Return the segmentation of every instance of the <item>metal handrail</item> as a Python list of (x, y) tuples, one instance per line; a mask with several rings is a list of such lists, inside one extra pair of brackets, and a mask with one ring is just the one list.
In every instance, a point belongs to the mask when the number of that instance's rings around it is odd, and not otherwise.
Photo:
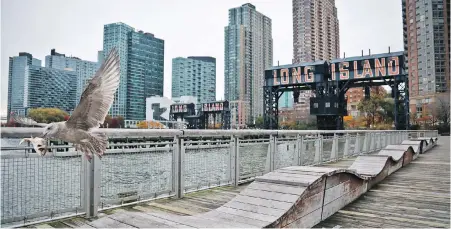
[[(71, 178), (79, 177), (75, 186), (80, 186), (79, 199), (72, 199), (73, 205), (54, 209), (42, 209), (19, 212), (10, 212), (8, 206), (2, 208), (2, 226), (7, 223), (15, 223), (15, 227), (37, 219), (31, 217), (43, 217), (49, 211), (48, 219), (75, 209), (72, 215), (82, 212), (88, 217), (95, 216), (102, 210), (169, 196), (182, 197), (185, 193), (224, 185), (235, 185), (250, 181), (255, 177), (285, 166), (298, 165), (315, 165), (362, 154), (374, 153), (390, 144), (397, 144), (412, 137), (438, 137), (438, 131), (358, 130), (330, 131), (303, 130), (299, 131), (285, 130), (203, 130), (107, 129), (98, 129), (117, 142), (110, 145), (118, 149), (108, 149), (102, 159), (94, 157), (90, 164), (81, 152), (72, 151), (48, 153), (44, 158), (32, 152), (32, 146), (2, 146), (1, 151), (10, 150), (7, 156), (2, 154), (2, 199), (3, 206), (28, 203), (19, 199), (34, 191), (31, 187), (28, 193), (6, 187), (16, 183), (8, 183), (9, 174), (14, 174), (14, 179), (23, 179), (14, 182), (24, 185), (34, 173), (45, 172), (55, 173), (49, 188), (57, 190), (65, 187), (56, 187), (66, 181), (56, 175), (61, 174), (70, 174)], [(43, 128), (1, 128), (2, 138), (18, 138), (36, 136)], [(126, 175), (117, 179), (136, 179), (137, 185), (122, 187), (115, 178), (122, 174), (121, 168), (126, 168)], [(48, 146), (52, 149), (69, 149), (70, 144)], [(75, 163), (77, 171), (68, 171), (66, 167)], [(159, 182), (159, 186), (150, 190), (146, 185)], [(52, 202), (59, 203), (57, 199), (47, 199), (45, 203)], [(143, 179), (147, 173), (154, 173), (153, 177)], [(144, 163), (142, 168), (135, 163)], [(25, 209), (29, 206), (20, 206), (20, 209)], [(37, 179), (46, 179), (40, 175)], [(61, 168), (60, 163), (66, 163)], [(327, 138), (321, 134), (328, 134)], [(41, 189), (46, 187), (36, 186)], [(15, 192), (21, 192), (20, 196)]]

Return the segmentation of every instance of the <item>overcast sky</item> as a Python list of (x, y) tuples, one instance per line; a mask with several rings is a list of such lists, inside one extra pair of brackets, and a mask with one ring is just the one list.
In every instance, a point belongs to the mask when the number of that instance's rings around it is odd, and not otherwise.
[[(255, 5), (257, 10), (272, 19), (274, 64), (290, 64), (292, 59), (292, 0), (170, 0), (74, 0), (70, 1), (52, 0), (1, 0), (1, 99), (0, 114), (5, 116), (7, 103), (8, 57), (17, 56), (19, 52), (29, 52), (36, 58), (41, 59), (44, 66), (45, 56), (50, 54), (50, 49), (55, 48), (57, 52), (78, 57), (85, 60), (97, 61), (97, 51), (102, 49), (103, 33), (103, 24), (123, 22), (139, 30), (152, 33), (165, 41), (164, 95), (171, 97), (171, 68), (172, 58), (201, 55), (215, 57), (217, 62), (216, 95), (217, 99), (223, 99), (224, 59), (224, 27), (228, 22), (228, 9), (250, 2)], [(345, 51), (347, 56), (360, 55), (363, 48), (365, 55), (370, 48), (372, 54), (388, 52), (388, 45), (393, 52), (403, 50), (401, 0), (336, 0), (340, 30), (340, 45), (341, 57)]]

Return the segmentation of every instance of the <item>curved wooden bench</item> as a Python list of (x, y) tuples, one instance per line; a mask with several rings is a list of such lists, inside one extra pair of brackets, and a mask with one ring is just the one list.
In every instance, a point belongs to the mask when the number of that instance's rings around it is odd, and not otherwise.
[(105, 227), (102, 221), (109, 222), (113, 220), (137, 227), (161, 227), (230, 228), (249, 228), (312, 227), (333, 214), (362, 195), (370, 188), (392, 173), (416, 159), (420, 152), (429, 150), (431, 148), (422, 148), (423, 140), (415, 140), (399, 145), (388, 145), (376, 155), (365, 155), (357, 157), (353, 164), (348, 169), (304, 166), (295, 166), (282, 168), (258, 177), (244, 190), (231, 200), (222, 206), (214, 210), (192, 216), (181, 216), (170, 214), (143, 212), (119, 212), (109, 216), (101, 218), (90, 223), (93, 227)]

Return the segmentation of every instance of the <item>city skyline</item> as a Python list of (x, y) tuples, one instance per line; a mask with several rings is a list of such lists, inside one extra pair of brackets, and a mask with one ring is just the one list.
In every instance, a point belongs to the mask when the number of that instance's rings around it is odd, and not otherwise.
[[(2, 31), (4, 35), (2, 41), (2, 82), (7, 82), (8, 57), (15, 56), (20, 52), (28, 52), (38, 59), (43, 59), (50, 49), (54, 48), (68, 55), (77, 56), (84, 60), (97, 61), (97, 51), (102, 50), (103, 25), (120, 21), (132, 26), (137, 29), (153, 33), (165, 41), (165, 62), (170, 63), (172, 58), (179, 56), (211, 56), (217, 58), (216, 99), (223, 99), (224, 91), (224, 36), (223, 29), (227, 24), (228, 9), (247, 3), (255, 4), (258, 10), (272, 19), (274, 51), (273, 65), (291, 63), (292, 55), (292, 1), (232, 1), (212, 3), (205, 1), (178, 2), (138, 1), (131, 5), (118, 0), (115, 4), (105, 1), (98, 1), (84, 5), (82, 1), (63, 3), (55, 1), (43, 1), (37, 2), (23, 1), (2, 1)], [(366, 50), (371, 49), (372, 53), (378, 53), (387, 52), (389, 46), (395, 51), (403, 50), (402, 31), (401, 1), (373, 1), (363, 4), (358, 1), (340, 1), (336, 2), (340, 24), (340, 50), (348, 56), (360, 55), (360, 50)], [(164, 96), (171, 97), (171, 64), (165, 64), (164, 73)], [(6, 114), (7, 84), (2, 83), (1, 94), (1, 109), (0, 114)], [(384, 31), (387, 35), (374, 38), (374, 31)], [(49, 5), (60, 9), (48, 14)], [(83, 9), (84, 17), (74, 17), (76, 13)], [(54, 21), (55, 14), (60, 14), (65, 16)], [(355, 30), (359, 31), (361, 39), (355, 35)], [(149, 13), (150, 6), (157, 10)], [(381, 17), (381, 12), (391, 17)], [(171, 18), (164, 16), (170, 12)], [(24, 9), (23, 4), (30, 6)], [(199, 8), (208, 8), (208, 11)]]

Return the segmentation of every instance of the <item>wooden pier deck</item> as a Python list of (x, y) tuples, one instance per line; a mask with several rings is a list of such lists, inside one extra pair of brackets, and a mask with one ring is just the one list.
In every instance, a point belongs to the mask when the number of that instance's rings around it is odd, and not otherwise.
[[(392, 174), (358, 199), (316, 226), (320, 228), (330, 228), (335, 226), (348, 227), (436, 227), (450, 227), (450, 188), (450, 154), (450, 137), (440, 137), (437, 146), (425, 154), (421, 154), (419, 158), (407, 166)], [(102, 212), (98, 218), (88, 219), (81, 217), (76, 217), (30, 226), (28, 228), (69, 228), (108, 227), (105, 220), (102, 225), (92, 224), (95, 220), (120, 211), (134, 211), (158, 213), (170, 213), (183, 216), (194, 215), (216, 209), (229, 201), (246, 188), (248, 184), (244, 184), (237, 187), (230, 186), (211, 189), (187, 194), (183, 199), (163, 199)], [(353, 157), (349, 159), (327, 164), (321, 167), (340, 167), (347, 168), (354, 162)], [(120, 224), (116, 221), (110, 226), (132, 227), (126, 224)]]
[(450, 136), (439, 138), (437, 146), (428, 152), (419, 156), (419, 158), (386, 178), (380, 183), (372, 187), (368, 192), (364, 194), (358, 199), (316, 226), (316, 228), (330, 228), (338, 225), (344, 228), (383, 228), (393, 228), (397, 227), (416, 228), (450, 228)]

